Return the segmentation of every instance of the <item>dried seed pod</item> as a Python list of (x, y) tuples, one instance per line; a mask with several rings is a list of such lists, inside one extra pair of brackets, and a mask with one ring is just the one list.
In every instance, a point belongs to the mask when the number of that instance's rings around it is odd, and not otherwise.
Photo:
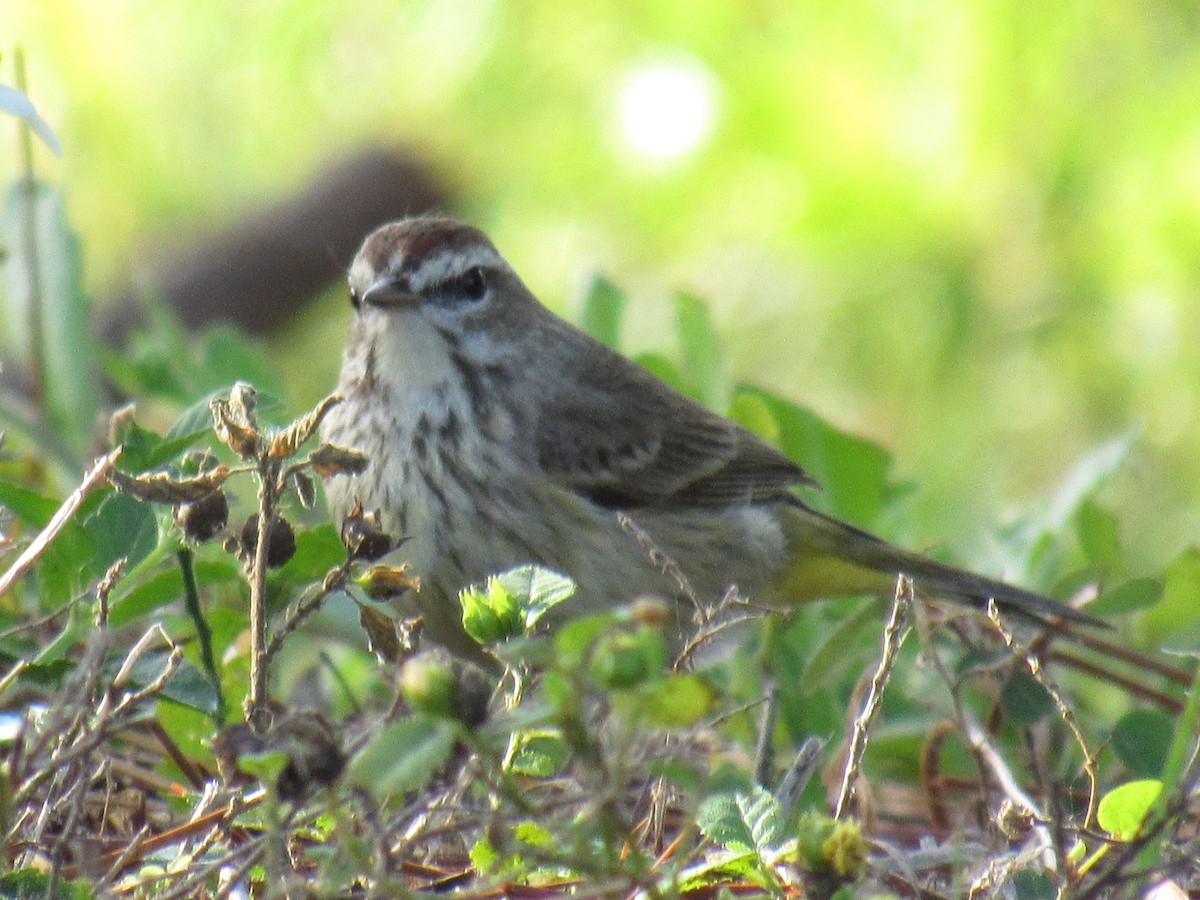
[(220, 440), (226, 444), (244, 459), (251, 459), (257, 456), (260, 444), (260, 439), (256, 429), (243, 416), (239, 416), (229, 400), (218, 397), (210, 401), (210, 408), (213, 418), (215, 432)]
[(368, 457), (359, 451), (326, 443), (317, 447), (309, 456), (309, 461), (319, 476), (325, 478), (340, 474), (357, 475), (364, 471), (368, 463)]
[(222, 490), (214, 490), (196, 500), (183, 503), (176, 507), (175, 520), (177, 525), (188, 539), (199, 542), (207, 541), (219, 535), (227, 525), (229, 510), (227, 497)]
[(255, 425), (253, 414), (257, 405), (257, 390), (251, 385), (245, 382), (238, 381), (231, 388), (229, 398), (230, 407), (242, 422), (251, 427)]
[(410, 573), (408, 565), (392, 566), (376, 564), (354, 579), (354, 583), (359, 586), (370, 599), (380, 601), (400, 596), (410, 591), (420, 591), (420, 579)]
[(301, 505), (305, 509), (312, 509), (315, 503), (315, 484), (312, 478), (305, 473), (300, 471), (294, 471), (291, 476), (294, 484), (297, 496)]
[(384, 532), (380, 524), (378, 511), (364, 513), (360, 504), (356, 504), (343, 521), (341, 529), (341, 538), (351, 560), (375, 561), (392, 550), (397, 544), (389, 534)]
[(136, 404), (130, 403), (114, 411), (110, 417), (108, 425), (108, 446), (114, 448), (123, 442), (124, 436), (135, 420)]
[[(272, 519), (268, 532), (267, 557), (266, 562), (267, 568), (277, 568), (282, 566), (292, 558), (296, 549), (296, 542), (293, 527), (284, 519), (276, 514)], [(253, 559), (256, 551), (258, 537), (259, 515), (255, 513), (248, 517), (240, 532), (241, 551), (246, 558)]]

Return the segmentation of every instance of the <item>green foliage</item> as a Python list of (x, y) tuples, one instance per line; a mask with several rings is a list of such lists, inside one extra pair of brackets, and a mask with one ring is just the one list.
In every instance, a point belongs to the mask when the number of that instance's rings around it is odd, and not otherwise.
[(1163, 782), (1152, 779), (1144, 779), (1123, 784), (1110, 791), (1101, 799), (1097, 812), (1098, 823), (1118, 841), (1129, 841), (1136, 837), (1141, 830), (1142, 826), (1163, 789)]
[(492, 644), (519, 636), (533, 629), (544, 615), (573, 594), (575, 587), (569, 579), (557, 573), (532, 565), (518, 568), (490, 578), (483, 588), (471, 587), (461, 592), (459, 599), (463, 609), (463, 624), (468, 634), (480, 644)]

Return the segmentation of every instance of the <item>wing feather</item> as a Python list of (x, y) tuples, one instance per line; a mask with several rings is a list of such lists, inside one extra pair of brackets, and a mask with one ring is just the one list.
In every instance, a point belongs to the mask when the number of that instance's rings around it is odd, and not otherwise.
[(816, 484), (798, 464), (765, 441), (669, 387), (647, 371), (605, 348), (599, 364), (571, 379), (543, 398), (536, 430), (537, 462), (544, 472), (567, 487), (603, 505), (624, 510), (645, 507), (714, 507), (770, 501), (790, 496), (792, 487)]

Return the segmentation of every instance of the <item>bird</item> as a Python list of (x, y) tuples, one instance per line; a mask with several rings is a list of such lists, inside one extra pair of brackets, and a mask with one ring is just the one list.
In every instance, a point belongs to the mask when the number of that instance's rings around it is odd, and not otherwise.
[(1001, 610), (1036, 619), (1096, 624), (1097, 619), (1039, 593), (910, 552), (813, 507), (803, 496), (818, 485), (799, 463), (759, 436), (691, 399), (543, 306), (480, 228), (443, 216), (422, 216), (386, 223), (367, 236), (348, 270), (352, 314), (337, 391), (343, 400), (323, 421), (324, 441), (361, 452), (369, 460), (361, 473), (331, 475), (324, 484), (330, 511), (341, 522), (356, 508), (377, 511), (382, 528), (406, 539), (398, 553), (422, 581), (414, 600), (428, 635), (455, 653), (474, 654), (478, 648), (462, 629), (460, 590), (528, 562), (570, 576), (577, 592), (549, 616), (549, 628), (567, 617), (611, 610), (647, 594), (673, 601), (680, 635), (691, 618), (679, 585), (645, 547), (645, 537), (684, 575), (695, 596), (714, 603), (732, 587), (755, 602), (777, 607), (854, 595), (893, 595), (899, 575), (911, 580), (918, 595), (982, 609), (991, 598)]

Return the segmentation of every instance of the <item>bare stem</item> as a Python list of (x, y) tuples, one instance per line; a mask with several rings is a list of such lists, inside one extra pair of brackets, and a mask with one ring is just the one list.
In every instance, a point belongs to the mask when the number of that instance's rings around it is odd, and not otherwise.
[(251, 633), (250, 688), (245, 710), (247, 721), (253, 726), (260, 724), (267, 700), (266, 589), (267, 559), (271, 527), (275, 513), (277, 480), (274, 463), (264, 457), (259, 472), (259, 512), (256, 547), (250, 577), (250, 623)]
[(904, 628), (906, 608), (912, 603), (912, 584), (904, 577), (897, 579), (895, 595), (890, 616), (883, 635), (883, 648), (881, 658), (862, 709), (855, 721), (834, 815), (835, 819), (842, 819), (848, 808), (858, 778), (870, 728), (881, 707), (883, 694), (899, 651), (909, 633)]
[[(46, 369), (40, 260), (38, 255), (36, 217), (37, 188), (34, 173), (31, 128), (22, 118), (19, 124), (22, 177), (21, 182), (21, 235), (28, 287), (28, 340), (31, 374), (31, 395), (38, 406), (45, 410)], [(18, 90), (28, 94), (23, 50), (16, 48), (14, 55), (15, 79)]]

